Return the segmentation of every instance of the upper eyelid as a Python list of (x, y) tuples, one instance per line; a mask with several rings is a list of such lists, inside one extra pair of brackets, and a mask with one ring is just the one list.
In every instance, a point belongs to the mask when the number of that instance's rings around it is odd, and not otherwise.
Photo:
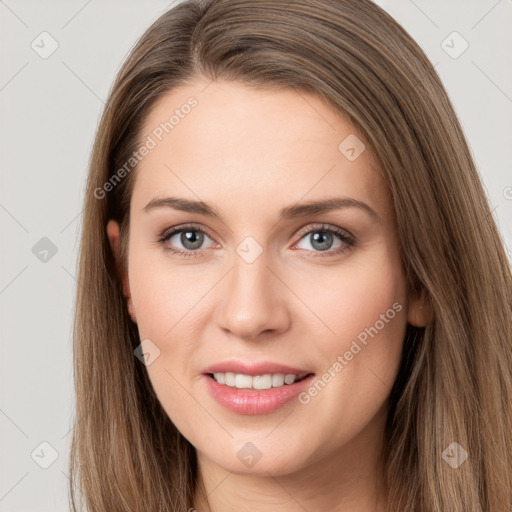
[(329, 231), (339, 235), (338, 231), (342, 231), (346, 237), (351, 238), (355, 238), (353, 234), (346, 229), (338, 226), (330, 225), (326, 223), (319, 223), (311, 226), (310, 224), (306, 225), (297, 232), (297, 236), (301, 236), (309, 233), (312, 231)]
[(180, 225), (167, 229), (162, 233), (161, 238), (165, 238), (180, 232), (187, 230), (187, 229), (205, 233), (207, 235), (212, 239), (215, 238), (210, 234), (209, 230), (206, 229), (198, 225), (192, 224), (186, 224), (184, 225)]
[[(339, 235), (341, 234), (336, 231), (342, 231), (348, 239), (355, 239), (354, 235), (346, 229), (341, 227), (332, 225), (325, 223), (309, 223), (298, 230), (295, 236), (299, 236), (299, 239), (313, 231), (329, 231)], [(211, 239), (217, 243), (214, 236), (212, 236), (208, 229), (195, 223), (189, 223), (187, 224), (175, 226), (164, 231), (160, 238), (167, 238), (188, 229), (204, 233)]]

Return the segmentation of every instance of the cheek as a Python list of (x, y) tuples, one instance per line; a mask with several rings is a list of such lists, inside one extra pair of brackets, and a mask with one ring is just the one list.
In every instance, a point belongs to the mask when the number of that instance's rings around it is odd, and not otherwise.
[[(399, 260), (383, 246), (381, 251), (375, 251), (367, 258), (362, 258), (348, 268), (339, 270), (320, 282), (311, 280), (310, 284), (316, 283), (309, 296), (311, 309), (319, 313), (324, 324), (321, 337), (317, 331), (311, 331), (315, 353), (323, 368), (311, 387), (298, 398), (304, 406), (304, 414), (310, 414), (321, 435), (332, 440), (333, 444), (342, 443), (361, 430), (374, 416), (384, 403), (395, 380), (399, 366), (406, 326), (406, 283)], [(339, 424), (333, 425), (331, 420), (336, 418), (345, 422), (343, 428), (339, 428)], [(320, 293), (319, 285), (324, 288), (324, 294)], [(332, 448), (332, 444), (326, 443), (327, 448)]]
[(195, 308), (207, 290), (207, 285), (211, 282), (209, 278), (198, 278), (198, 273), (202, 276), (197, 266), (190, 265), (179, 268), (167, 260), (164, 254), (159, 251), (149, 251), (145, 254), (143, 250), (134, 249), (131, 256), (129, 270), (130, 290), (133, 304), (136, 314), (139, 331), (141, 338), (169, 339), (176, 330), (180, 328), (181, 321), (190, 315), (194, 315)]
[(129, 276), (131, 297), (136, 314), (139, 336), (141, 340), (149, 339), (158, 347), (159, 356), (146, 368), (156, 393), (169, 415), (181, 417), (181, 405), (188, 403), (182, 412), (191, 412), (190, 398), (183, 388), (184, 383), (197, 376), (197, 369), (194, 365), (194, 358), (200, 344), (201, 334), (198, 330), (199, 326), (198, 318), (206, 303), (205, 296), (215, 281), (215, 276), (199, 270), (199, 266), (193, 265), (178, 266), (168, 261), (161, 251), (148, 251), (142, 246), (133, 248), (130, 254)]
[[(340, 441), (363, 427), (383, 404), (396, 378), (400, 362), (406, 326), (406, 282), (400, 262), (393, 248), (382, 244), (378, 249), (346, 265), (335, 269), (332, 273), (319, 281), (311, 279), (305, 286), (309, 285), (310, 308), (322, 318), (322, 335), (318, 335), (318, 329), (310, 332), (317, 358), (321, 363), (322, 369), (315, 383), (300, 398), (306, 410), (314, 410), (319, 420), (319, 429), (326, 429), (325, 435)], [(343, 410), (343, 416), (353, 418), (353, 423), (346, 425), (347, 430), (331, 432), (328, 418), (334, 418), (340, 415)]]
[(167, 414), (181, 432), (188, 433), (194, 431), (203, 418), (204, 412), (190, 396), (191, 377), (189, 364), (198, 345), (194, 343), (194, 319), (197, 315), (199, 299), (207, 291), (203, 289), (210, 280), (191, 279), (194, 273), (193, 266), (187, 266), (185, 271), (166, 264), (165, 258), (152, 258), (140, 251), (133, 250), (130, 261), (130, 290), (136, 315), (140, 340), (149, 339), (159, 349), (159, 354), (146, 369), (155, 393)]
[[(347, 266), (334, 267), (327, 272), (319, 273), (309, 278), (304, 278), (298, 281), (297, 295), (305, 297), (305, 301), (312, 313), (311, 317), (317, 328), (316, 333), (323, 333), (314, 337), (319, 350), (331, 360), (333, 356), (350, 349), (353, 340), (358, 340), (362, 346), (369, 345), (369, 340), (378, 338), (384, 342), (380, 344), (382, 351), (386, 350), (384, 343), (401, 345), (405, 326), (406, 296), (405, 278), (400, 263), (392, 248), (382, 245), (379, 249), (351, 262), (347, 260)], [(316, 323), (315, 316), (321, 324)]]

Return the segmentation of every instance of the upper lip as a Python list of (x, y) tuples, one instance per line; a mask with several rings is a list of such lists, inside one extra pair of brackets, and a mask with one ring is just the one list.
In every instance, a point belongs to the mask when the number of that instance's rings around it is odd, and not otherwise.
[(275, 374), (280, 373), (285, 374), (293, 374), (299, 377), (303, 377), (313, 372), (307, 370), (278, 363), (270, 362), (255, 362), (231, 361), (226, 361), (211, 365), (203, 370), (203, 374), (224, 373), (229, 372), (237, 374), (241, 374), (253, 376), (259, 376), (267, 374)]

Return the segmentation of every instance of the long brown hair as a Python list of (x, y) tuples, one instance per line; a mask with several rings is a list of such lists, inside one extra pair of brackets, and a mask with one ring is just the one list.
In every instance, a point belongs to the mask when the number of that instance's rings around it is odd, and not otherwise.
[[(126, 264), (127, 231), (131, 193), (136, 166), (118, 172), (142, 142), (141, 127), (154, 103), (169, 91), (198, 77), (233, 80), (250, 86), (287, 88), (316, 94), (357, 128), (377, 158), (393, 199), (408, 288), (422, 293), (432, 306), (432, 319), (424, 329), (408, 325), (399, 375), (392, 391), (386, 434), (384, 479), (390, 511), (466, 511), (502, 512), (512, 505), (512, 271), (464, 135), (450, 101), (435, 70), (419, 46), (393, 18), (369, 0), (297, 0), (286, 2), (267, 0), (186, 0), (162, 15), (141, 37), (117, 75), (97, 132), (88, 175), (79, 262), (74, 339), (76, 414), (70, 457), (71, 509), (99, 512), (132, 511), (187, 511), (193, 504), (197, 467), (195, 450), (170, 421), (156, 397), (143, 364), (133, 354), (140, 341), (137, 328), (128, 315), (116, 264), (105, 231), (109, 218), (121, 223), (122, 263)], [(469, 457), (456, 469), (441, 456), (454, 441), (467, 451)]]

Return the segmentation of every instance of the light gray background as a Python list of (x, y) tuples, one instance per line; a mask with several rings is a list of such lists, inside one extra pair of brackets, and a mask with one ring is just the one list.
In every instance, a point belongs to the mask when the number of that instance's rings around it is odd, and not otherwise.
[[(67, 464), (73, 408), (71, 333), (79, 228), (88, 159), (97, 123), (109, 88), (127, 52), (150, 23), (171, 6), (168, 1), (42, 1), (0, 0), (0, 43), (1, 61), (0, 90), (1, 164), (0, 219), (2, 246), (0, 265), (1, 348), (0, 365), (0, 511), (67, 511)], [(506, 245), (512, 248), (512, 62), (512, 0), (437, 0), (383, 0), (378, 2), (412, 34), (433, 62), (446, 87), (462, 123)], [(59, 45), (56, 51), (44, 60), (30, 45), (49, 50), (51, 41), (39, 35), (46, 30)], [(32, 248), (45, 236), (58, 248), (55, 255), (43, 253)], [(444, 51), (457, 52), (464, 42), (449, 34), (456, 30), (470, 45), (457, 59)], [(46, 470), (39, 465), (52, 462), (53, 449), (59, 456)]]

